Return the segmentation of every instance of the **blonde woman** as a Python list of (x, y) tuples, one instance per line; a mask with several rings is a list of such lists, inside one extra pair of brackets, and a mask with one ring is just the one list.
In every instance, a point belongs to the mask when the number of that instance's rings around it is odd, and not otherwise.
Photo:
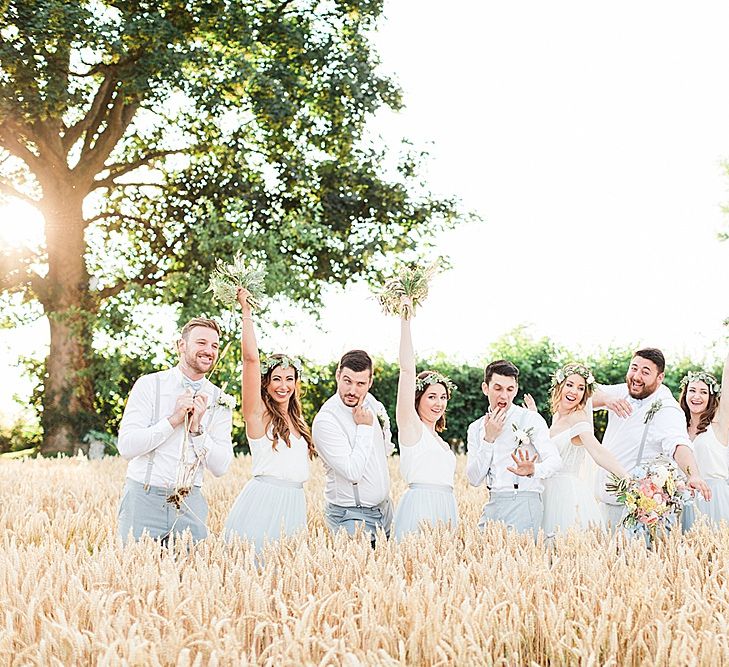
[[(589, 402), (594, 390), (595, 380), (588, 368), (581, 364), (571, 363), (557, 370), (552, 378), (551, 407), (553, 418), (549, 434), (563, 461), (563, 469), (544, 481), (543, 503), (544, 509), (542, 528), (548, 534), (573, 527), (585, 528), (590, 524), (602, 525), (601, 513), (590, 483), (584, 477), (585, 455), (586, 451), (597, 465), (621, 477), (628, 475), (611, 452), (601, 445), (595, 436)], [(533, 400), (525, 397), (529, 409), (537, 410)]]
[(275, 540), (284, 535), (291, 535), (306, 528), (306, 505), (303, 486), (309, 475), (309, 461), (315, 454), (310, 431), (302, 416), (300, 397), (301, 364), (298, 360), (282, 355), (271, 355), (261, 364), (254, 330), (251, 306), (248, 302), (249, 291), (239, 288), (238, 300), (242, 308), (242, 406), (253, 463), (253, 476), (238, 496), (226, 520), (224, 532), (225, 539), (229, 541), (236, 536), (254, 543), (258, 553), (266, 540)]

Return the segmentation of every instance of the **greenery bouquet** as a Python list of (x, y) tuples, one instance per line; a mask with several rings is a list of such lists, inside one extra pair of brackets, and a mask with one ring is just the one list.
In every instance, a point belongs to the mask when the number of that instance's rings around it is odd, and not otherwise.
[[(415, 308), (427, 298), (430, 280), (442, 267), (442, 260), (439, 259), (426, 266), (414, 264), (405, 265), (396, 271), (395, 275), (385, 281), (381, 289), (376, 296), (384, 313), (399, 316), (403, 313), (407, 320), (414, 312)], [(411, 305), (401, 303), (403, 297), (409, 298)]]
[(218, 259), (216, 268), (211, 275), (207, 292), (212, 292), (214, 298), (225, 307), (234, 307), (237, 303), (237, 288), (242, 287), (251, 292), (248, 300), (252, 307), (258, 307), (264, 294), (264, 285), (265, 271), (255, 266), (246, 264), (240, 254), (236, 254), (232, 262), (228, 264)]

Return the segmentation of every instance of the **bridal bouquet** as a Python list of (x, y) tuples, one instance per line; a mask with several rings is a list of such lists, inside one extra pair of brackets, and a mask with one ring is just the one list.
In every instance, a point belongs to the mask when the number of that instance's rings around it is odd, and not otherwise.
[(225, 307), (233, 307), (237, 305), (237, 288), (242, 287), (250, 292), (249, 302), (252, 306), (257, 308), (264, 293), (264, 280), (265, 274), (264, 270), (253, 266), (247, 266), (241, 256), (237, 254), (234, 258), (232, 263), (226, 264), (221, 260), (217, 260), (217, 265), (211, 276), (207, 292), (212, 292), (215, 299)]
[(626, 507), (626, 512), (621, 521), (621, 525), (649, 535), (654, 541), (659, 530), (666, 531), (676, 522), (690, 494), (683, 478), (675, 463), (666, 457), (661, 455), (647, 463), (636, 467), (629, 478), (621, 478), (611, 474), (605, 490), (616, 495), (618, 501)]
[[(419, 305), (427, 298), (430, 280), (441, 269), (442, 261), (439, 259), (426, 266), (421, 266), (414, 264), (404, 266), (397, 271), (394, 276), (385, 281), (380, 292), (376, 295), (384, 313), (399, 316), (403, 314), (407, 320), (414, 313), (415, 307)], [(408, 297), (413, 307), (402, 304), (402, 297)]]

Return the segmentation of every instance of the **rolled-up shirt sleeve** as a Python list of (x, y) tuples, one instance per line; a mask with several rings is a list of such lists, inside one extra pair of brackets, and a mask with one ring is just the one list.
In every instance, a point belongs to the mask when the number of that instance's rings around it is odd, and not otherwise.
[(493, 443), (486, 443), (483, 439), (483, 428), (482, 430), (483, 419), (479, 419), (471, 424), (468, 429), (467, 438), (467, 459), (466, 474), (470, 484), (473, 486), (480, 486), (485, 480), (490, 468), (495, 446)]
[(338, 474), (353, 483), (360, 481), (364, 473), (366, 464), (374, 449), (374, 426), (362, 424), (357, 425), (354, 441), (351, 445), (346, 433), (342, 429), (334, 420), (324, 414), (319, 414), (314, 421), (312, 429), (313, 438), (317, 452), (328, 465)]
[(146, 454), (155, 449), (165, 441), (173, 433), (174, 429), (166, 417), (153, 424), (155, 399), (154, 392), (153, 376), (149, 375), (138, 379), (131, 390), (120, 425), (117, 447), (121, 456), (128, 460)]
[(655, 428), (656, 434), (661, 444), (661, 449), (664, 455), (670, 458), (674, 457), (677, 446), (682, 445), (687, 447), (693, 451), (694, 447), (688, 435), (684, 413), (679, 409), (669, 407), (660, 410), (654, 417), (654, 423), (650, 428)]
[(213, 415), (203, 434), (191, 437), (192, 446), (198, 450), (203, 447), (204, 453), (205, 467), (216, 477), (220, 477), (228, 470), (233, 458), (233, 448), (231, 435), (232, 427), (232, 411), (226, 408), (218, 407)]

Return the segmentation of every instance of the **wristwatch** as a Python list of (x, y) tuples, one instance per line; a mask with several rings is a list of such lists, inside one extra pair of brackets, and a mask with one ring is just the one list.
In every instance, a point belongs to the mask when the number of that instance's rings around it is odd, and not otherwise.
[(204, 431), (202, 424), (199, 426), (199, 430), (195, 431), (190, 430), (189, 435), (195, 437), (202, 435)]

